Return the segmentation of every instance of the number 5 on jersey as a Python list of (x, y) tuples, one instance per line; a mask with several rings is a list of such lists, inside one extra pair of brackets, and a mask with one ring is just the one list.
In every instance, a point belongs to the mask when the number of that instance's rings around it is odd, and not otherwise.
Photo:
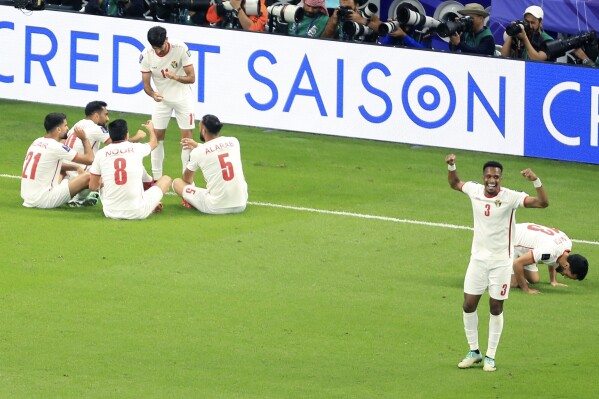
[(229, 181), (233, 179), (234, 177), (234, 171), (232, 162), (226, 161), (226, 158), (230, 156), (227, 152), (222, 154), (218, 155), (218, 157), (220, 164), (223, 177), (224, 181)]

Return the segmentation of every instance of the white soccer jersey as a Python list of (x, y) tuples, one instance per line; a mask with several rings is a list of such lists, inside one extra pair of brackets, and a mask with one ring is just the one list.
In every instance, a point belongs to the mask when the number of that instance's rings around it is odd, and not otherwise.
[(99, 150), (90, 168), (90, 173), (101, 176), (103, 184), (100, 195), (105, 214), (115, 213), (137, 209), (142, 207), (144, 189), (143, 191), (142, 176), (144, 169), (143, 158), (151, 153), (151, 146), (146, 143), (133, 143), (124, 141), (116, 143), (112, 143)]
[(21, 186), (21, 196), (24, 200), (25, 204), (32, 206), (36, 205), (43, 195), (59, 184), (59, 179), (61, 168), (63, 161), (71, 161), (76, 160), (77, 152), (53, 139), (41, 137), (35, 140), (31, 145), (28, 150), (23, 164)]
[(535, 263), (543, 263), (552, 266), (557, 266), (557, 259), (566, 252), (570, 252), (572, 247), (572, 242), (566, 234), (557, 229), (531, 223), (521, 223), (516, 225), (516, 235), (515, 242), (516, 256), (520, 256), (528, 252), (532, 251), (533, 256)]
[[(83, 119), (76, 123), (68, 132), (65, 144), (80, 154), (84, 154), (84, 147), (82, 141), (78, 138), (74, 132), (74, 127), (81, 127), (85, 132), (93, 153), (96, 154), (100, 147), (100, 143), (104, 143), (110, 139), (108, 132), (105, 128), (96, 124), (92, 121), (88, 119)], [(84, 169), (88, 169), (89, 165), (84, 165)]]
[(168, 40), (169, 48), (167, 53), (163, 56), (158, 56), (155, 51), (150, 47), (145, 48), (140, 57), (141, 73), (151, 73), (157, 91), (162, 95), (164, 100), (168, 102), (174, 102), (179, 101), (191, 95), (191, 85), (187, 84), (183, 84), (167, 77), (165, 72), (168, 70), (173, 71), (176, 75), (185, 76), (183, 68), (192, 64), (190, 56), (192, 56), (186, 44), (182, 42), (174, 40)]
[(495, 197), (486, 197), (484, 185), (474, 182), (465, 182), (462, 187), (462, 191), (470, 197), (472, 203), (474, 223), (474, 235), (472, 243), (472, 257), (476, 259), (497, 260), (513, 259), (513, 250), (515, 231), (515, 212), (517, 208), (523, 206), (527, 194), (502, 187)]
[(192, 151), (190, 155), (190, 161), (186, 168), (192, 171), (201, 170), (207, 185), (206, 187), (212, 198), (214, 206), (220, 208), (227, 208), (243, 206), (246, 204), (248, 196), (246, 183), (242, 167), (239, 141), (236, 138), (220, 136), (204, 144), (201, 144)]

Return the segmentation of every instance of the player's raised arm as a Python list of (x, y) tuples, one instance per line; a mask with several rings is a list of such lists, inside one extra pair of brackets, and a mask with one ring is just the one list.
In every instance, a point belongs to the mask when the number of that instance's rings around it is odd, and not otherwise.
[(535, 173), (529, 168), (520, 171), (526, 180), (532, 181), (537, 193), (537, 197), (527, 197), (525, 201), (525, 206), (528, 208), (545, 208), (549, 206), (548, 196), (543, 186), (541, 181)]
[(145, 124), (142, 124), (143, 127), (147, 129), (149, 134), (150, 134), (150, 139), (148, 143), (153, 151), (156, 148), (158, 143), (152, 120), (148, 120)]
[(462, 182), (457, 174), (455, 161), (457, 157), (453, 154), (446, 155), (445, 161), (448, 165), (448, 182), (452, 189), (460, 191), (461, 190)]

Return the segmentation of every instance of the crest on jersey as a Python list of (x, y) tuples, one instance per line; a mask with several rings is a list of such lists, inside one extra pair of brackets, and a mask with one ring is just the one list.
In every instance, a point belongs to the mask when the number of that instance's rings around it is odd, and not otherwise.
[(494, 202), (496, 206), (496, 207), (500, 207), (502, 204), (501, 200), (498, 199), (494, 201)]
[(65, 145), (62, 146), (68, 153), (71, 149), (69, 146)]
[(143, 54), (140, 54), (139, 61), (140, 65), (142, 61), (144, 57), (143, 58)]
[(191, 57), (191, 53), (190, 50), (186, 50), (188, 51), (186, 52), (188, 57)]
[(175, 69), (178, 67), (178, 64), (176, 60), (172, 60), (174, 61), (171, 61), (171, 66), (174, 70)]

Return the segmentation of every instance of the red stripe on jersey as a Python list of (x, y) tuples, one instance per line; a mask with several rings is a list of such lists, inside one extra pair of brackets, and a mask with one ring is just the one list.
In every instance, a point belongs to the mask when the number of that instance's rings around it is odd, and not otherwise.
[(528, 198), (532, 198), (530, 196), (526, 196), (523, 202), (524, 207), (526, 208), (527, 206), (526, 202)]
[(65, 141), (65, 145), (67, 145), (70, 149), (74, 148), (74, 144), (77, 138), (77, 136), (73, 133), (70, 135), (69, 135)]
[(51, 187), (53, 187), (53, 183), (55, 178), (57, 174), (57, 171), (59, 174), (60, 170), (60, 166), (62, 162), (60, 160), (56, 162), (56, 166), (55, 171), (52, 177), (51, 182)]
[(511, 247), (512, 230), (514, 214), (515, 214), (515, 210), (513, 209), (512, 209), (509, 222), (509, 230), (508, 249), (508, 254), (511, 258), (511, 253), (512, 245)]

